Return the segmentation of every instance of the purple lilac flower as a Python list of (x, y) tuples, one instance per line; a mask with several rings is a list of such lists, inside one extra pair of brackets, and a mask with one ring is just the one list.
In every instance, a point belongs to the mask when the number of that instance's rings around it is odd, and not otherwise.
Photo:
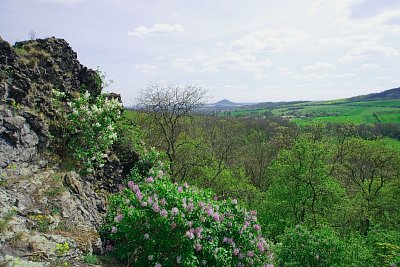
[(178, 226), (177, 225), (176, 223), (172, 223), (171, 226), (172, 229), (174, 229)]
[(164, 208), (160, 213), (161, 216), (163, 217), (167, 217), (168, 213)]
[(153, 183), (154, 182), (154, 178), (150, 176), (151, 177), (149, 177), (144, 181), (148, 183)]
[(139, 186), (136, 184), (135, 183), (132, 187), (132, 191), (135, 193), (139, 192), (140, 190)]
[(196, 236), (197, 238), (201, 239), (203, 238), (202, 234), (203, 228), (199, 227), (197, 228), (195, 228), (193, 232)]
[(223, 238), (223, 243), (228, 243), (228, 240), (230, 240), (226, 237)]
[(205, 207), (205, 203), (201, 201), (197, 204), (202, 208), (204, 208)]
[(148, 202), (150, 205), (153, 204), (153, 199), (150, 195), (148, 198)]
[(254, 256), (254, 252), (252, 251), (248, 251), (247, 254), (248, 257), (253, 257)]
[(117, 227), (113, 226), (111, 230), (111, 233), (116, 233), (117, 231)]
[(157, 203), (154, 203), (152, 207), (153, 209), (153, 211), (158, 213), (160, 210), (160, 209)]
[(141, 201), (141, 206), (144, 207), (148, 206), (147, 205), (147, 202), (143, 201), (142, 203)]
[(190, 231), (190, 230), (186, 232), (185, 236), (190, 239), (193, 239), (194, 237), (193, 231)]
[(189, 203), (187, 206), (187, 208), (186, 208), (188, 212), (192, 212), (194, 208), (194, 207), (193, 203)]
[(198, 243), (196, 243), (195, 246), (195, 250), (199, 252), (200, 251), (202, 250), (202, 245)]
[(253, 210), (250, 210), (250, 214), (253, 215), (257, 215), (257, 211)]
[(122, 184), (118, 184), (118, 190), (121, 191), (125, 188)]
[(240, 259), (244, 259), (245, 257), (245, 255), (241, 253), (239, 253), (238, 258)]
[(174, 209), (173, 207), (171, 211), (173, 216), (177, 215), (179, 213), (179, 209), (176, 207), (174, 207)]
[(165, 198), (164, 198), (160, 200), (160, 204), (164, 206), (166, 205), (166, 201)]
[(259, 242), (258, 244), (257, 242), (257, 248), (258, 248), (260, 252), (264, 252), (265, 250), (263, 243)]
[(213, 216), (212, 216), (215, 221), (220, 221), (220, 215), (218, 213), (214, 213)]
[(134, 185), (135, 185), (133, 181), (129, 181), (128, 183), (128, 187), (133, 191)]
[(238, 248), (234, 248), (236, 249), (233, 249), (233, 255), (237, 256), (239, 253), (240, 252)]
[(188, 221), (187, 224), (189, 227), (192, 227), (193, 223), (192, 221)]
[(122, 220), (123, 216), (120, 214), (118, 214), (114, 219), (115, 222), (120, 222)]
[(154, 257), (153, 255), (148, 255), (148, 260), (151, 261), (155, 258)]
[(203, 229), (202, 227), (198, 227), (194, 229), (193, 233), (197, 235), (202, 233)]
[(180, 193), (183, 191), (182, 187), (179, 186), (177, 190), (178, 190), (179, 194)]
[(185, 182), (184, 185), (184, 186), (187, 190), (189, 187), (188, 183)]
[(209, 216), (213, 216), (214, 212), (215, 211), (211, 208), (210, 207), (207, 211), (207, 215)]
[(141, 192), (139, 191), (137, 191), (136, 194), (137, 199), (140, 201), (142, 200), (143, 196)]
[(261, 226), (257, 224), (256, 224), (253, 226), (254, 230), (259, 231), (261, 230)]

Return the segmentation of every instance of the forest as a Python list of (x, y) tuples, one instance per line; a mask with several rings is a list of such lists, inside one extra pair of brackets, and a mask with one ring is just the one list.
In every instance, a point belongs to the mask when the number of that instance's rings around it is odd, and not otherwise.
[(321, 123), (317, 122), (299, 126), (277, 116), (255, 117), (233, 117), (204, 115), (193, 112), (206, 93), (202, 89), (190, 86), (183, 89), (173, 85), (165, 87), (153, 85), (140, 95), (141, 109), (125, 111), (125, 116), (141, 130), (141, 137), (148, 147), (156, 147), (164, 161), (170, 163), (169, 168), (173, 182), (186, 183), (202, 188), (211, 188), (219, 199), (235, 198), (246, 209), (255, 210), (264, 235), (272, 242), (277, 266), (396, 266), (400, 261), (400, 151), (392, 142), (399, 142), (387, 137), (398, 137), (400, 129), (398, 124), (382, 124), (368, 125)]

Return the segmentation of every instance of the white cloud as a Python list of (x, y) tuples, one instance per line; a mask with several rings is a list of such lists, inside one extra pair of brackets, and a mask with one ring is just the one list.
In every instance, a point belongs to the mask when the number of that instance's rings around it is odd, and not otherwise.
[(158, 68), (158, 67), (153, 65), (147, 64), (137, 64), (139, 65), (135, 65), (135, 69), (139, 70), (141, 73), (148, 74), (154, 74)]
[(180, 33), (185, 31), (183, 27), (179, 24), (166, 24), (158, 23), (153, 25), (149, 28), (144, 26), (137, 27), (134, 31), (128, 31), (128, 35), (130, 36), (141, 37), (153, 36), (158, 35), (165, 35), (169, 33)]
[(381, 35), (373, 34), (353, 34), (355, 35), (351, 35), (342, 37), (338, 37), (326, 38), (319, 40), (319, 43), (325, 45), (340, 47), (356, 46), (358, 45), (373, 44), (377, 43), (382, 36)]
[(295, 44), (299, 41), (306, 37), (305, 33), (301, 31), (285, 28), (282, 29), (272, 30), (271, 29), (267, 30), (257, 31), (250, 34), (244, 36), (234, 41), (231, 45), (232, 48), (252, 51), (257, 50), (264, 50), (268, 51), (281, 50), (289, 47)]
[(201, 54), (192, 57), (186, 58), (175, 58), (172, 64), (174, 67), (182, 69), (188, 72), (200, 71), (205, 72), (217, 72), (227, 70), (238, 70), (255, 73), (262, 73), (271, 65), (271, 61), (268, 59), (259, 59), (252, 55), (248, 54), (244, 54), (233, 51), (228, 50), (217, 57), (201, 55)]
[(370, 64), (366, 63), (368, 64), (364, 64), (360, 67), (363, 69), (373, 69), (378, 68), (381, 66), (374, 64)]
[(303, 70), (314, 70), (312, 71), (318, 70), (322, 70), (320, 69), (327, 70), (331, 70), (337, 68), (333, 65), (325, 62), (318, 62), (316, 63), (302, 67)]
[(354, 73), (348, 73), (332, 74), (323, 73), (325, 74), (316, 73), (313, 73), (311, 74), (304, 74), (306, 75), (300, 74), (296, 74), (289, 76), (292, 78), (301, 80), (310, 81), (312, 82), (317, 79), (320, 80), (326, 80), (324, 81), (331, 79), (338, 79), (354, 77), (357, 75)]
[(84, 2), (86, 0), (34, 0), (37, 2), (43, 2), (57, 4), (67, 4), (72, 5), (80, 2)]
[(398, 50), (388, 46), (376, 45), (371, 45), (373, 46), (368, 46), (356, 47), (352, 48), (345, 56), (339, 59), (339, 62), (343, 63), (347, 63), (352, 62), (357, 60), (361, 60), (369, 58), (378, 57), (389, 57), (396, 56), (400, 55), (400, 53)]
[(202, 63), (206, 58), (204, 55), (194, 55), (193, 57), (183, 58), (185, 57), (179, 58), (175, 58), (172, 63), (172, 66), (179, 69), (183, 70), (187, 72), (194, 72), (195, 70), (199, 70)]
[(247, 54), (243, 54), (235, 52), (230, 51), (222, 55), (217, 58), (209, 60), (204, 63), (204, 71), (219, 71), (224, 69), (233, 70), (241, 70), (251, 72), (262, 72), (271, 65), (271, 61), (267, 59), (265, 60), (258, 60), (255, 56)]

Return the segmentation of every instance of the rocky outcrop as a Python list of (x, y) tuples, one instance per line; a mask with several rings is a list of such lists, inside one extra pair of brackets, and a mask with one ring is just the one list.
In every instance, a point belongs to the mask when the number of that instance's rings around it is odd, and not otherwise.
[[(0, 267), (17, 259), (38, 262), (45, 264), (62, 261), (76, 264), (81, 261), (83, 255), (93, 253), (102, 253), (101, 241), (96, 229), (102, 221), (102, 213), (105, 209), (104, 197), (95, 192), (93, 185), (86, 181), (82, 180), (80, 176), (74, 172), (62, 172), (55, 166), (47, 168), (45, 163), (41, 165), (19, 166), (12, 166), (1, 170), (0, 175), (2, 177), (0, 191)], [(58, 245), (68, 243), (68, 248), (61, 252), (56, 251)]]
[(18, 42), (12, 47), (6, 42), (0, 39), (0, 100), (13, 99), (17, 104), (24, 105), (43, 112), (52, 113), (48, 110), (51, 103), (50, 99), (53, 88), (66, 93), (69, 97), (78, 92), (88, 91), (93, 95), (98, 95), (101, 91), (101, 81), (95, 71), (81, 65), (77, 59), (77, 55), (65, 40), (60, 39), (54, 38), (41, 39), (30, 41)]
[[(95, 71), (81, 65), (77, 59), (77, 55), (65, 40), (54, 38), (20, 42), (12, 46), (0, 38), (0, 266), (61, 266), (65, 261), (71, 266), (86, 266), (82, 261), (82, 255), (101, 252), (103, 247), (96, 228), (101, 224), (106, 208), (106, 194), (114, 190), (123, 177), (123, 166), (115, 153), (110, 153), (109, 160), (96, 176), (84, 177), (60, 167), (61, 161), (56, 154), (48, 150), (51, 139), (50, 121), (55, 118), (55, 108), (52, 99), (53, 89), (64, 92), (68, 100), (74, 98), (78, 93), (88, 91), (93, 97), (101, 93), (101, 79)], [(62, 244), (68, 244), (68, 249), (62, 246), (62, 251), (57, 251)], [(119, 95), (112, 94), (108, 97), (120, 99)]]

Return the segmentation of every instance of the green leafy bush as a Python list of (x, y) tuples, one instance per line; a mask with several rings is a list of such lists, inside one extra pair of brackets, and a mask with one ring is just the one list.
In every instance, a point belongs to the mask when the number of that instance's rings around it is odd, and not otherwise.
[(280, 238), (280, 242), (276, 249), (278, 266), (340, 266), (344, 267), (353, 266), (379, 266), (375, 264), (373, 253), (363, 237), (358, 235), (352, 235), (345, 239), (341, 237), (331, 228), (326, 226), (318, 229), (310, 230), (303, 226), (297, 226), (287, 230)]
[(140, 161), (132, 172), (131, 179), (121, 191), (110, 198), (110, 204), (105, 224), (102, 228), (101, 233), (106, 242), (109, 253), (120, 259), (135, 263), (136, 266), (273, 266), (268, 264), (273, 261), (268, 242), (261, 236), (261, 228), (258, 224), (255, 211), (248, 212), (240, 207), (235, 199), (217, 200), (212, 191), (198, 189), (187, 184), (177, 184), (172, 182), (166, 174), (162, 164), (157, 159), (158, 153), (153, 149)]
[(108, 152), (111, 146), (117, 138), (116, 128), (116, 124), (120, 117), (122, 105), (117, 99), (108, 99), (105, 95), (101, 95), (93, 99), (88, 92), (85, 93), (67, 104), (71, 107), (72, 112), (66, 114), (65, 138), (67, 138), (68, 148), (73, 157), (78, 161), (83, 169), (87, 173), (92, 173), (98, 167), (102, 167)]
[(310, 231), (302, 226), (297, 226), (287, 230), (281, 238), (281, 246), (277, 253), (278, 262), (280, 266), (341, 266), (343, 252), (345, 248), (344, 243), (340, 241), (334, 232), (329, 228), (323, 228), (318, 230)]
[(379, 261), (379, 266), (400, 266), (400, 231), (384, 229), (373, 229), (368, 233), (367, 240), (370, 245), (374, 250), (375, 258), (376, 256), (378, 263)]
[(134, 119), (129, 111), (126, 111), (122, 114), (121, 118), (117, 123), (116, 128), (117, 138), (114, 143), (112, 147), (113, 150), (116, 154), (124, 167), (124, 174), (129, 174), (129, 173), (133, 166), (139, 159), (139, 155), (143, 154), (144, 146), (139, 140), (142, 140), (142, 136), (141, 132), (134, 122)]

